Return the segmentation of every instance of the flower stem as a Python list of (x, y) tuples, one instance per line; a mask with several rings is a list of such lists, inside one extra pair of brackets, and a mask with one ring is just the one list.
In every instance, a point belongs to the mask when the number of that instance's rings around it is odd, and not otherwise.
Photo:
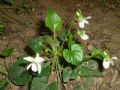
[(56, 33), (54, 29), (54, 41), (56, 38)]
[(8, 72), (8, 69), (7, 64), (5, 59), (4, 58), (4, 63), (6, 71)]
[(77, 14), (74, 14), (74, 16), (69, 28), (65, 38), (61, 45), (60, 50), (59, 48), (59, 52), (62, 48), (68, 36), (72, 26), (75, 19), (75, 15)]
[(36, 53), (36, 57), (39, 57), (39, 53)]

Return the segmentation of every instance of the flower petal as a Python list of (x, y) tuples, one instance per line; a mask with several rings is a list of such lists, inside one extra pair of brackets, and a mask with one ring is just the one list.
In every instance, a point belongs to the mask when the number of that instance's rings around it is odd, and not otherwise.
[(89, 24), (89, 23), (86, 19), (82, 22), (84, 22), (84, 24)]
[(27, 71), (32, 65), (32, 63), (27, 66)]
[(117, 57), (112, 57), (111, 60), (117, 60)]
[(41, 72), (41, 64), (36, 64), (38, 69), (38, 74), (42, 73)]
[(45, 58), (40, 57), (37, 57), (34, 59), (35, 63), (41, 63), (46, 60), (43, 59)]
[(111, 61), (109, 60), (110, 61), (103, 60), (103, 65), (104, 69), (108, 69), (110, 66)]
[(110, 64), (113, 66), (114, 66), (114, 62), (111, 60)]
[(87, 16), (86, 19), (91, 19), (91, 16)]
[(84, 40), (88, 40), (89, 38), (90, 37), (86, 34), (82, 34), (84, 35), (81, 35), (81, 38)]
[(80, 28), (84, 28), (84, 22), (83, 21), (78, 23)]
[(36, 64), (34, 63), (32, 63), (32, 67), (31, 68), (33, 72), (37, 72), (38, 70), (38, 68)]
[(26, 60), (30, 62), (33, 62), (34, 58), (30, 56), (26, 57), (24, 57), (24, 60)]

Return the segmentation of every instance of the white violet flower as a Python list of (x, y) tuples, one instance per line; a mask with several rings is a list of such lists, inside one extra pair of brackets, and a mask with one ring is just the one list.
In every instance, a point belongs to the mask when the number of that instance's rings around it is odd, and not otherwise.
[(85, 31), (78, 31), (77, 34), (84, 40), (88, 40), (89, 38), (89, 37), (86, 33)]
[(80, 28), (84, 28), (85, 26), (85, 24), (89, 24), (89, 21), (88, 23), (87, 19), (91, 19), (91, 16), (88, 16), (88, 17), (81, 19), (78, 23)]
[(108, 52), (104, 52), (104, 56), (105, 56), (103, 61), (103, 65), (104, 69), (108, 69), (110, 66), (110, 65), (114, 66), (113, 60), (117, 60), (117, 57), (114, 57), (110, 58), (108, 54), (106, 53)]
[(32, 71), (35, 72), (41, 73), (41, 64), (44, 60), (45, 61), (42, 57), (39, 56), (39, 53), (36, 53), (36, 57), (30, 57), (32, 56), (24, 57), (24, 60), (26, 60), (30, 62), (31, 63), (27, 66), (27, 70), (31, 68)]
[(81, 38), (84, 40), (88, 40), (89, 38), (90, 37), (86, 34), (82, 34), (84, 35), (81, 35)]

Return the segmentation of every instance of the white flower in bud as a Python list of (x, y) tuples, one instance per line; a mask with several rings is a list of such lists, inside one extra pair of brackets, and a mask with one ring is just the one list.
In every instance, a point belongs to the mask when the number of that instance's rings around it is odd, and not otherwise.
[(88, 17), (81, 19), (78, 23), (80, 28), (84, 28), (85, 26), (85, 24), (89, 24), (89, 21), (88, 23), (87, 19), (91, 19), (91, 16), (88, 16)]
[(84, 35), (81, 35), (81, 38), (84, 40), (88, 40), (89, 38), (90, 37), (86, 34), (82, 34)]
[(84, 40), (88, 40), (89, 38), (89, 37), (86, 33), (85, 31), (77, 31), (77, 34)]
[(27, 66), (27, 70), (31, 68), (32, 71), (34, 72), (38, 72), (38, 74), (41, 73), (41, 64), (44, 60), (45, 61), (42, 57), (39, 57), (39, 52), (38, 54), (37, 52), (36, 57), (30, 57), (32, 56), (24, 57), (24, 60), (29, 61), (31, 63)]
[(108, 69), (110, 67), (110, 63), (113, 67), (114, 64), (112, 60), (117, 60), (117, 57), (113, 57), (108, 59), (106, 57), (103, 61), (103, 65), (104, 69)]

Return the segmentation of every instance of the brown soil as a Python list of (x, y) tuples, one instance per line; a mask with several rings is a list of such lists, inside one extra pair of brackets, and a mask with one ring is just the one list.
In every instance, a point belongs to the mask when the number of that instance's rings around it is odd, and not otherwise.
[[(94, 85), (89, 89), (87, 90), (119, 90), (120, 86), (120, 55), (120, 30), (120, 4), (110, 2), (108, 3), (104, 2), (103, 4), (102, 0), (95, 1), (97, 0), (35, 0), (35, 2), (31, 1), (33, 0), (28, 0), (28, 4), (29, 8), (33, 8), (30, 12), (26, 12), (29, 10), (24, 11), (20, 11), (16, 13), (15, 10), (16, 6), (22, 3), (23, 2), (17, 2), (15, 6), (0, 6), (0, 23), (4, 24), (6, 28), (6, 30), (5, 34), (1, 35), (0, 36), (0, 51), (7, 47), (13, 47), (14, 51), (12, 55), (8, 58), (6, 60), (8, 63), (8, 65), (15, 60), (18, 56), (25, 55), (26, 55), (26, 53), (24, 49), (28, 41), (35, 37), (39, 35), (39, 31), (38, 31), (41, 24), (40, 23), (41, 20), (44, 20), (48, 7), (52, 8), (60, 15), (62, 19), (64, 24), (68, 24), (72, 19), (73, 15), (77, 9), (81, 9), (85, 15), (86, 16), (90, 16), (93, 18), (92, 19), (88, 21), (91, 23), (84, 28), (90, 37), (90, 39), (87, 43), (88, 46), (96, 46), (97, 48), (104, 49), (109, 49), (111, 56), (117, 56), (119, 60), (115, 61), (115, 65), (109, 69), (104, 71), (104, 77), (96, 78), (95, 79)], [(23, 87), (15, 86), (14, 85), (8, 90), (23, 90)], [(0, 59), (0, 64), (4, 63), (2, 58), (0, 58)], [(72, 90), (70, 85), (69, 89), (67, 90)], [(73, 27), (75, 30), (74, 26)]]

